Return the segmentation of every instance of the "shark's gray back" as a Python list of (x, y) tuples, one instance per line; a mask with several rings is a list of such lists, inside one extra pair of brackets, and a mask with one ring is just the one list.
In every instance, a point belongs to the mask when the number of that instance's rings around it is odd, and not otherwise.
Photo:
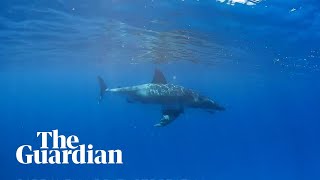
[(145, 84), (133, 87), (137, 90), (136, 92), (137, 98), (142, 101), (153, 103), (154, 102), (165, 104), (178, 103), (182, 103), (184, 104), (194, 102), (195, 98), (199, 98), (199, 94), (191, 90), (181, 86), (172, 84), (160, 84), (148, 83), (150, 84)]

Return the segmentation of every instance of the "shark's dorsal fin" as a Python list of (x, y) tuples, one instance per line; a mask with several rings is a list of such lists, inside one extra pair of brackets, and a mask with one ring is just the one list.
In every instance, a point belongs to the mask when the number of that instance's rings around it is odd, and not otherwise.
[(154, 76), (152, 82), (152, 83), (157, 84), (167, 84), (166, 78), (165, 77), (161, 71), (157, 69), (155, 69)]

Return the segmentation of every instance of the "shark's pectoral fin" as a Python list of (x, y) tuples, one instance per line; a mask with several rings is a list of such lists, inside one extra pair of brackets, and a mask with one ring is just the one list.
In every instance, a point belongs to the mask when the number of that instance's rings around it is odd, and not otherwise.
[(163, 109), (162, 112), (162, 117), (159, 123), (154, 125), (156, 127), (160, 127), (165, 126), (169, 124), (179, 117), (182, 112), (183, 114), (184, 110), (185, 109), (181, 108), (179, 109)]

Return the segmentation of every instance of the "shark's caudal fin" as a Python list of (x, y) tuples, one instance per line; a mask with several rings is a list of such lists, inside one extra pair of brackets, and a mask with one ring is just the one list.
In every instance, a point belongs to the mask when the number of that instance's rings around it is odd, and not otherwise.
[(103, 79), (99, 76), (97, 77), (98, 79), (98, 81), (100, 89), (99, 100), (98, 100), (100, 104), (102, 102), (104, 95), (106, 91), (107, 87)]
[(154, 76), (152, 82), (152, 83), (157, 84), (167, 84), (167, 81), (165, 77), (161, 71), (157, 69), (155, 69)]

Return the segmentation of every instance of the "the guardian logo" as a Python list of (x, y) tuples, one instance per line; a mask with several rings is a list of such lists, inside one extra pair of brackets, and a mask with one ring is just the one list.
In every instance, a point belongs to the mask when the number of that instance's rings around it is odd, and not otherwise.
[[(107, 152), (104, 150), (93, 150), (93, 145), (89, 144), (87, 145), (83, 144), (79, 144), (79, 138), (74, 135), (67, 137), (63, 135), (59, 135), (58, 130), (54, 130), (51, 132), (37, 132), (37, 137), (41, 139), (41, 147), (35, 151), (31, 145), (23, 145), (18, 148), (16, 152), (16, 158), (19, 163), (24, 164), (33, 164), (31, 163), (40, 164), (67, 164), (71, 163), (78, 164), (123, 164), (122, 159), (122, 150), (108, 150)], [(49, 146), (48, 143), (50, 137), (52, 141), (52, 146)]]

